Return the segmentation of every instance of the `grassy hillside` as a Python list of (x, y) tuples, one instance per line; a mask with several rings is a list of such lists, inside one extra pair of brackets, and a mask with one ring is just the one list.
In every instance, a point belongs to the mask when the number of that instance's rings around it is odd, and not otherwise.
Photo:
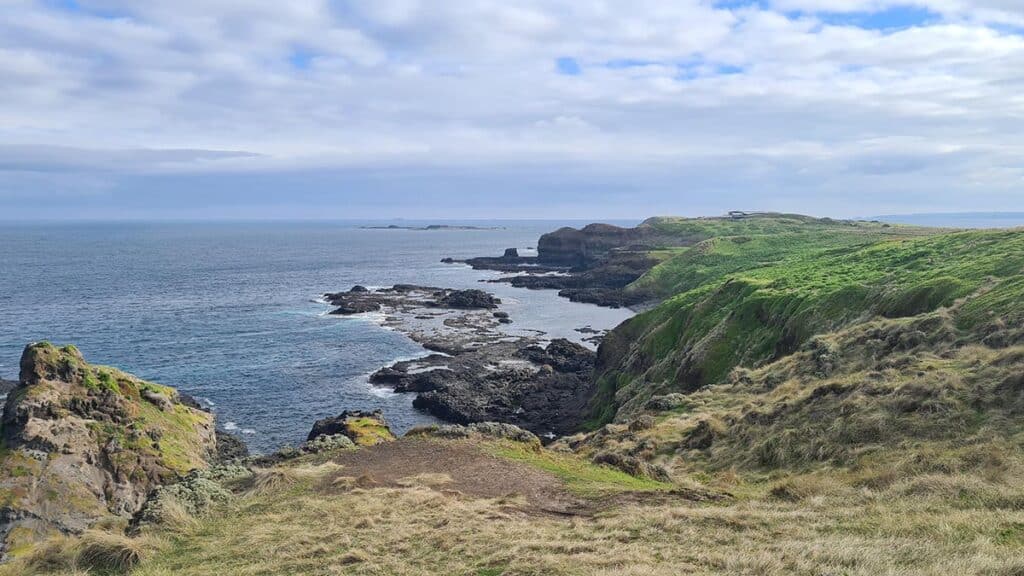
[(998, 320), (1012, 323), (1021, 317), (1024, 256), (1024, 231), (985, 231), (942, 233), (908, 229), (891, 238), (858, 229), (856, 233), (844, 235), (814, 232), (744, 239), (733, 237), (711, 239), (663, 263), (637, 282), (638, 289), (656, 284), (662, 292), (670, 285), (679, 291), (656, 308), (638, 316), (614, 331), (602, 349), (602, 396), (595, 405), (597, 421), (607, 421), (621, 407), (631, 414), (652, 395), (670, 392), (689, 392), (724, 381), (735, 367), (755, 367), (794, 352), (813, 336), (877, 317), (900, 318), (930, 312), (970, 296), (957, 320), (959, 329), (978, 330)]

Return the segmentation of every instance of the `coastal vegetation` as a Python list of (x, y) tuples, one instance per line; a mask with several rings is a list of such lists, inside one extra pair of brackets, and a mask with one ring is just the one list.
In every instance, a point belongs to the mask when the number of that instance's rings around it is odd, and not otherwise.
[[(207, 469), (162, 495), (161, 512), (143, 523), (114, 515), (81, 530), (49, 533), (44, 543), (13, 549), (0, 574), (133, 574), (142, 576), (277, 574), (657, 575), (680, 574), (966, 574), (1016, 576), (1024, 569), (1024, 230), (942, 230), (769, 214), (710, 219), (651, 218), (634, 232), (593, 227), (594, 243), (578, 230), (540, 244), (557, 248), (557, 259), (594, 271), (623, 251), (649, 258), (646, 273), (618, 290), (651, 306), (607, 335), (597, 353), (584, 429), (542, 447), (537, 436), (507, 424), (430, 427), (393, 439), (378, 414), (347, 414), (325, 432), (297, 450)], [(173, 398), (173, 392), (109, 369), (87, 368), (77, 351), (36, 344), (43, 380), (77, 381), (86, 395), (120, 395), (142, 403), (140, 418), (176, 429), (178, 409), (160, 412), (157, 397)], [(31, 477), (38, 462), (7, 445), (3, 469), (9, 478)], [(185, 477), (189, 449), (165, 455), (169, 468)], [(193, 446), (180, 437), (167, 446)], [(25, 386), (14, 395), (38, 394)]]

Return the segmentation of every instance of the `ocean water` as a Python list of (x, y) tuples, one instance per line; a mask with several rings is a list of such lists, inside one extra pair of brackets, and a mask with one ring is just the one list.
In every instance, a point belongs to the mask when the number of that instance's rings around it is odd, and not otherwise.
[(315, 300), (324, 292), (347, 289), (354, 284), (377, 286), (406, 283), (490, 290), (502, 298), (518, 329), (538, 329), (557, 337), (579, 338), (576, 327), (611, 328), (630, 316), (630, 312), (571, 303), (550, 291), (530, 291), (479, 281), (499, 274), (439, 263), (446, 256), (458, 258), (500, 254), (506, 247), (532, 248), (543, 233), (574, 222), (531, 222), (473, 223), (502, 226), (502, 230), (464, 231), (367, 230), (354, 223), (145, 223), (0, 224), (0, 378), (16, 379), (20, 354), (26, 343), (41, 340), (78, 345), (89, 362), (116, 366), (141, 377), (175, 387), (200, 399), (217, 413), (220, 426), (237, 433), (257, 452), (303, 441), (314, 420), (350, 409), (381, 409), (399, 432), (433, 419), (411, 407), (412, 396), (373, 387), (366, 380), (371, 372), (396, 360), (424, 354), (423, 348), (399, 333), (382, 328), (369, 318), (342, 318), (325, 315), (329, 308)]

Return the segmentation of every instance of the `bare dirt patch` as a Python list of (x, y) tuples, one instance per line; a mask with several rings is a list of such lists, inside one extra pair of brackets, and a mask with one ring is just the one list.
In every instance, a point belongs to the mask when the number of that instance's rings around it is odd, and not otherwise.
[(581, 514), (589, 507), (588, 503), (568, 492), (562, 481), (550, 473), (488, 454), (470, 442), (421, 438), (408, 438), (341, 454), (333, 460), (343, 466), (345, 475), (371, 480), (379, 486), (394, 487), (407, 486), (410, 478), (426, 475), (446, 475), (451, 479), (438, 487), (476, 498), (492, 498), (519, 496), (527, 503), (527, 510), (556, 514)]

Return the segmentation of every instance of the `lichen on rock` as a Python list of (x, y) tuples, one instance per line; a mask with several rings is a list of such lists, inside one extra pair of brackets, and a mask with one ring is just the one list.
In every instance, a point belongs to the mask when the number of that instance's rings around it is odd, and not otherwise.
[(178, 480), (192, 469), (205, 467), (216, 450), (213, 415), (183, 404), (176, 390), (136, 378), (116, 369), (89, 365), (75, 346), (58, 347), (44, 341), (26, 346), (21, 359), (20, 383), (7, 397), (2, 420), (3, 451), (0, 455), (0, 539), (5, 555), (29, 542), (57, 533), (80, 533), (102, 518), (117, 516), (128, 518), (139, 510), (152, 488)]

